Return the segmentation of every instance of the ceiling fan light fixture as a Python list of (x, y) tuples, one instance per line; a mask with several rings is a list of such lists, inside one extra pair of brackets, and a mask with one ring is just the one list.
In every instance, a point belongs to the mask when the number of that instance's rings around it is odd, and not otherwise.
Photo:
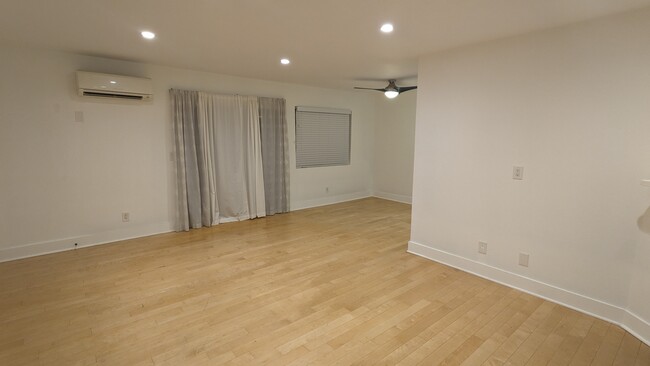
[(399, 94), (399, 92), (394, 90), (388, 90), (384, 92), (384, 93), (387, 98), (392, 99), (398, 96)]
[(354, 89), (361, 89), (377, 91), (384, 93), (385, 96), (390, 99), (396, 98), (400, 93), (411, 90), (417, 89), (417, 86), (408, 86), (398, 87), (396, 84), (396, 79), (389, 79), (387, 87), (381, 88), (374, 88), (358, 87), (354, 87)]

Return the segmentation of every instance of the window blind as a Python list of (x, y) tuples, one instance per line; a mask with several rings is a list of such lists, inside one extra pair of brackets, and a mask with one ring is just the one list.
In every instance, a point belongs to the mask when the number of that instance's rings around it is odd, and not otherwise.
[(342, 109), (307, 107), (296, 107), (296, 162), (297, 168), (319, 167), (329, 166), (350, 165), (351, 120), (351, 111)]

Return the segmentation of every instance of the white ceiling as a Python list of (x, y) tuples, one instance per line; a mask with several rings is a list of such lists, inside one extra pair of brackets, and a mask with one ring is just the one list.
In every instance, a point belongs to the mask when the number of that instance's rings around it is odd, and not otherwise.
[[(575, 22), (619, 12), (650, 6), (650, 0), (321, 0), (0, 0), (0, 42), (24, 44), (100, 56), (180, 67), (262, 79), (338, 88), (349, 88), (354, 86), (384, 87), (386, 82), (371, 79), (415, 77), (418, 56), (441, 50)], [(388, 35), (377, 30), (383, 22), (394, 22), (395, 32)], [(144, 41), (138, 33), (145, 29), (154, 31), (158, 37), (153, 41)], [(279, 64), (280, 57), (289, 57), (293, 63), (287, 67)]]

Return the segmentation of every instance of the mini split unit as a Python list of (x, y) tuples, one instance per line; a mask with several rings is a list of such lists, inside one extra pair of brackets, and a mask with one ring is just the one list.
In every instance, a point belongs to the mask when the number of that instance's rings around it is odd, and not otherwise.
[(108, 74), (77, 71), (78, 92), (80, 96), (124, 99), (146, 101), (150, 101), (153, 96), (151, 79)]

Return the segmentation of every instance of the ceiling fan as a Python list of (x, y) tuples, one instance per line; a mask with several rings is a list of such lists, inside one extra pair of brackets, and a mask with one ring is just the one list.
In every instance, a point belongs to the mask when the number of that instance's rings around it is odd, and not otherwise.
[(396, 85), (396, 79), (388, 79), (388, 85), (384, 88), (373, 88), (355, 87), (355, 89), (360, 89), (380, 91), (384, 93), (387, 98), (392, 99), (396, 97), (401, 93), (410, 90), (417, 89), (417, 86), (410, 86), (400, 87)]

